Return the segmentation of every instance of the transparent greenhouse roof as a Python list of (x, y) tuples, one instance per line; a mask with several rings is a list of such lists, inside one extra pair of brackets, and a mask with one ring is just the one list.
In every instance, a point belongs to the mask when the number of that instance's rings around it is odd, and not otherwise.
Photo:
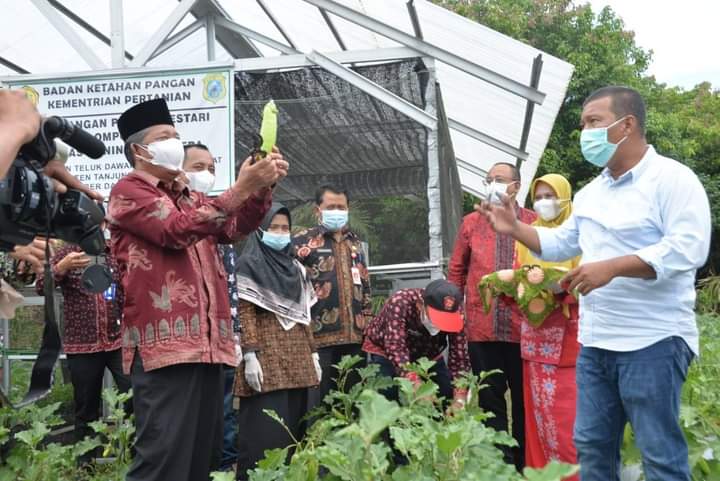
[[(264, 44), (246, 35), (216, 26), (215, 61), (228, 61), (251, 57), (277, 57), (284, 53), (267, 45), (267, 38), (283, 45), (285, 53), (359, 51), (407, 46), (371, 30), (361, 21), (368, 18), (393, 27), (411, 36), (416, 36), (406, 0), (175, 0), (123, 0), (122, 7), (127, 68), (142, 59), (148, 45), (166, 28), (168, 38), (190, 26), (208, 10), (266, 38)], [(112, 49), (97, 36), (111, 37), (111, 3), (120, 0), (0, 0), (0, 81), (24, 71), (39, 76), (112, 68)], [(537, 90), (545, 95), (542, 103), (535, 106), (526, 141), (527, 158), (522, 167), (523, 178), (532, 178), (546, 145), (573, 71), (572, 65), (424, 0), (415, 0), (414, 5), (424, 42), (521, 84), (530, 85), (533, 60), (542, 53), (542, 67)], [(495, 161), (515, 162), (516, 157), (460, 131), (463, 125), (517, 149), (521, 144), (528, 100), (436, 58), (435, 65), (447, 115), (450, 120), (451, 134), (461, 182), (465, 191), (480, 193), (484, 173)], [(207, 63), (206, 31), (200, 28), (145, 63), (149, 67), (199, 66)], [(57, 28), (58, 18), (79, 40), (85, 55), (80, 54)], [(335, 6), (348, 7), (362, 20), (342, 18), (331, 11)], [(95, 34), (80, 26), (73, 16), (82, 20)], [(181, 19), (176, 22), (167, 22), (174, 14)], [(190, 11), (183, 17), (178, 14), (184, 10)], [(56, 20), (49, 21), (48, 10)], [(428, 57), (426, 51), (417, 57)]]

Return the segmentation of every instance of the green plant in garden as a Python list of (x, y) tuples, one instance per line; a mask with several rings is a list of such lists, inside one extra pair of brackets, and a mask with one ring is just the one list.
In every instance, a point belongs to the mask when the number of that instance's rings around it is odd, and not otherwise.
[(215, 472), (211, 473), (211, 481), (235, 481), (236, 477), (234, 472), (230, 471), (227, 471), (223, 472)]
[(114, 389), (108, 389), (103, 392), (102, 396), (108, 406), (109, 414), (106, 421), (96, 421), (90, 424), (96, 433), (100, 435), (105, 441), (105, 447), (102, 453), (103, 457), (114, 457), (118, 463), (125, 465), (129, 465), (131, 461), (131, 448), (135, 433), (134, 416), (127, 417), (124, 408), (132, 397), (132, 392), (123, 393), (119, 393)]
[(690, 463), (694, 481), (707, 480), (720, 480), (720, 391), (716, 388), (720, 382), (720, 321), (717, 316), (702, 315), (697, 318), (700, 332), (701, 355), (693, 363), (689, 371), (683, 391), (680, 418), (684, 433), (688, 442)]
[(22, 408), (19, 412), (14, 412), (9, 408), (4, 408), (0, 414), (2, 425), (2, 434), (0, 438), (4, 446), (10, 442), (12, 447), (0, 470), (0, 481), (63, 481), (73, 479), (83, 479), (77, 473), (76, 458), (100, 446), (99, 440), (88, 439), (70, 446), (65, 446), (55, 443), (46, 443), (45, 439), (50, 433), (52, 427), (63, 423), (55, 413), (60, 403), (56, 403), (41, 408), (31, 407)]
[(373, 314), (375, 315), (379, 314), (388, 298), (387, 296), (377, 295), (373, 295), (371, 301), (371, 309)]
[(716, 275), (711, 275), (698, 281), (698, 285), (696, 307), (698, 312), (702, 314), (720, 314), (720, 276)]
[[(125, 416), (122, 405), (130, 399), (131, 394), (118, 394), (113, 388), (102, 393), (110, 409), (109, 424), (97, 422), (91, 426), (102, 436), (93, 438), (88, 438), (72, 445), (63, 445), (50, 441), (51, 429), (63, 424), (63, 420), (57, 413), (60, 403), (55, 403), (44, 406), (30, 405), (17, 410), (7, 407), (0, 410), (0, 450), (2, 454), (0, 465), (0, 481), (123, 481), (130, 462), (130, 447), (135, 429), (132, 420)], [(76, 459), (80, 456), (101, 447), (104, 448), (104, 456), (115, 456), (113, 462), (82, 467), (78, 466)]]
[[(497, 432), (483, 424), (489, 415), (480, 410), (477, 404), (478, 379), (471, 374), (459, 381), (458, 386), (468, 388), (471, 393), (470, 401), (465, 409), (446, 413), (444, 400), (438, 398), (438, 388), (428, 375), (433, 362), (423, 359), (409, 366), (423, 381), (417, 388), (406, 378), (391, 379), (378, 376), (378, 366), (372, 365), (357, 369), (352, 368), (360, 361), (359, 357), (345, 357), (339, 364), (338, 391), (329, 394), (320, 408), (313, 413), (314, 422), (304, 440), (298, 440), (292, 447), (267, 451), (266, 456), (250, 474), (251, 481), (307, 480), (324, 479), (332, 481), (391, 481), (510, 480), (557, 481), (575, 472), (578, 467), (554, 463), (541, 470), (526, 469), (523, 477), (504, 461), (498, 445), (514, 445), (515, 441), (506, 433)], [(388, 400), (381, 392), (393, 386), (399, 389), (400, 403)], [(354, 370), (362, 380), (350, 389), (345, 389), (348, 378)], [(273, 413), (269, 413), (277, 422), (283, 422)]]

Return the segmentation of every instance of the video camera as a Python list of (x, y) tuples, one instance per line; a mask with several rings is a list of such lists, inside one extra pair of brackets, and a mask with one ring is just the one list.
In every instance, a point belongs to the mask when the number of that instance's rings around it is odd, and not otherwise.
[(60, 117), (52, 116), (44, 119), (37, 136), (30, 142), (22, 146), (5, 179), (0, 180), (0, 250), (11, 251), (15, 245), (27, 245), (40, 233), (78, 245), (88, 254), (99, 255), (105, 250), (105, 241), (100, 226), (104, 218), (104, 212), (100, 205), (83, 193), (74, 189), (59, 195), (54, 191), (52, 180), (41, 172), (48, 162), (56, 156), (57, 148), (54, 139), (58, 138), (77, 150), (93, 158), (98, 158), (105, 154), (105, 145), (89, 133)]

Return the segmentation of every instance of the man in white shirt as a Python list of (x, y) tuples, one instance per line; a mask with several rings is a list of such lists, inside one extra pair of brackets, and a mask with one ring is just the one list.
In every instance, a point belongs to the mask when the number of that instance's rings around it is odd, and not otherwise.
[(620, 451), (625, 423), (631, 422), (642, 457), (647, 481), (689, 481), (688, 448), (679, 424), (680, 393), (691, 360), (700, 351), (694, 311), (696, 270), (704, 264), (709, 250), (711, 227), (709, 203), (702, 184), (691, 170), (675, 160), (659, 155), (645, 140), (645, 105), (639, 93), (626, 87), (605, 87), (591, 94), (584, 103), (581, 120), (581, 150), (586, 160), (605, 169), (575, 196), (573, 215), (558, 229), (534, 228), (518, 221), (512, 208), (513, 199), (505, 197), (502, 205), (484, 205), (482, 210), (497, 232), (510, 234), (544, 259), (555, 262), (582, 254), (582, 264), (567, 275), (568, 289), (580, 292), (580, 340), (582, 347), (577, 364), (578, 405), (574, 436), (583, 481), (617, 481), (620, 473)]

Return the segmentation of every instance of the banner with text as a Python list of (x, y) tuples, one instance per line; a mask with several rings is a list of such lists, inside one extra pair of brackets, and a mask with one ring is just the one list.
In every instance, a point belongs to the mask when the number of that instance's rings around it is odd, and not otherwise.
[(94, 135), (106, 144), (106, 155), (96, 161), (72, 149), (67, 164), (69, 171), (83, 182), (107, 197), (114, 184), (131, 169), (124, 155), (124, 144), (117, 129), (117, 120), (121, 113), (137, 103), (157, 98), (165, 98), (171, 111), (176, 128), (183, 143), (201, 143), (207, 146), (215, 158), (216, 180), (212, 193), (220, 193), (234, 182), (233, 74), (229, 69), (194, 70), (146, 74), (88, 77), (46, 80), (33, 80), (26, 83), (12, 83), (10, 88), (23, 89), (42, 114), (62, 116)]

